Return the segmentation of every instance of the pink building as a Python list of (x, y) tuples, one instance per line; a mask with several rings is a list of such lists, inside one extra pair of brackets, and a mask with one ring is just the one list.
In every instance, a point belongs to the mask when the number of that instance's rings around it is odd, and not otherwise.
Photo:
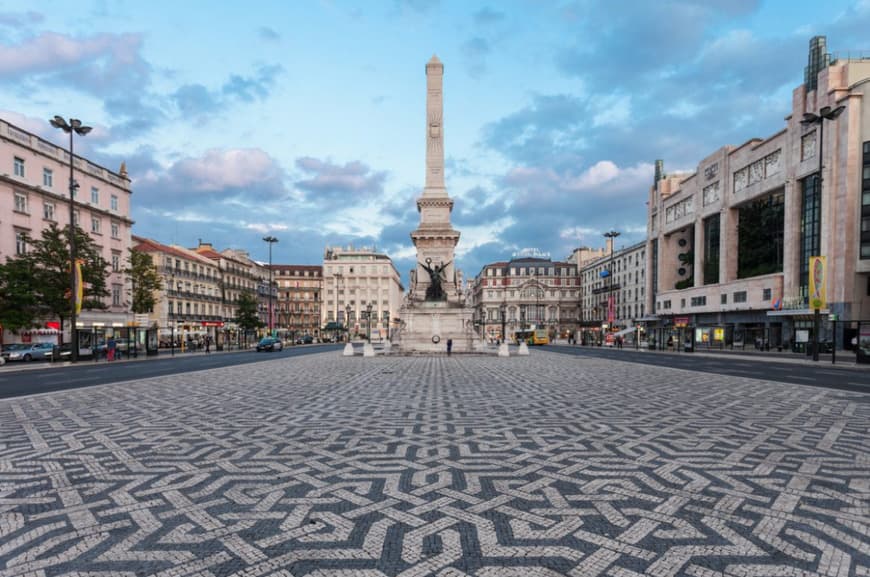
[[(53, 223), (62, 228), (69, 225), (69, 184), (70, 164), (69, 151), (0, 119), (0, 261), (29, 250), (24, 237), (40, 238), (42, 230)], [(79, 330), (103, 333), (126, 326), (131, 322), (129, 284), (121, 271), (127, 266), (131, 244), (131, 182), (123, 165), (117, 173), (77, 156), (74, 160), (74, 177), (79, 186), (75, 195), (74, 217), (80, 227), (91, 235), (112, 269), (106, 286), (111, 292), (105, 303), (108, 308), (103, 311), (82, 310), (76, 321)], [(42, 327), (18, 335), (4, 334), (4, 342), (31, 341), (36, 342), (47, 341), (56, 342), (58, 335), (45, 327), (57, 319), (47, 318), (42, 321)], [(70, 342), (68, 326), (63, 341)]]

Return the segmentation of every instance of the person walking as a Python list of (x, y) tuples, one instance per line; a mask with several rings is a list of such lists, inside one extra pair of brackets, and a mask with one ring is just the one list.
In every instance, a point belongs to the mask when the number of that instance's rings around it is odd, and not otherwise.
[(448, 356), (450, 356), (452, 351), (452, 339), (448, 338), (446, 346), (447, 346), (447, 352)]
[(110, 336), (107, 342), (107, 362), (111, 362), (114, 361), (115, 354), (116, 348), (116, 342), (113, 336)]
[(210, 354), (211, 337), (206, 335), (205, 340), (205, 352), (206, 354)]

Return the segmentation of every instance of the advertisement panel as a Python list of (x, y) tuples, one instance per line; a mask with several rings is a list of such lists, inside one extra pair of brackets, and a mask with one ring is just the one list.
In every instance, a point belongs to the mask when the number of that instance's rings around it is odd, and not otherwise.
[(827, 307), (826, 294), (826, 257), (822, 256), (811, 256), (809, 259), (809, 284), (810, 296), (809, 301), (811, 309), (823, 309)]

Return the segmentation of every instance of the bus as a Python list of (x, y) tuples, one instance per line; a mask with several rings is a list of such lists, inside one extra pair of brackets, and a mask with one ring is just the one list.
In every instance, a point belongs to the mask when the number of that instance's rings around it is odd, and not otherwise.
[(545, 345), (549, 344), (549, 334), (547, 329), (530, 329), (528, 330), (520, 330), (515, 332), (514, 337), (517, 344), (524, 341), (529, 345)]

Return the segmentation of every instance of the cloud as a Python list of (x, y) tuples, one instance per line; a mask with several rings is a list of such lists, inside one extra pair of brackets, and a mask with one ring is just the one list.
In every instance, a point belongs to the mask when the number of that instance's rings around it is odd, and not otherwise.
[(273, 184), (281, 179), (282, 172), (273, 158), (260, 149), (213, 149), (206, 152), (202, 157), (184, 159), (176, 163), (169, 171), (170, 177), (177, 181), (184, 182), (191, 191), (213, 192), (228, 189), (239, 190), (248, 189), (264, 184)]
[(462, 44), (461, 49), (463, 55), (465, 59), (465, 63), (472, 77), (480, 77), (486, 70), (486, 58), (491, 50), (489, 42), (485, 38), (479, 37), (475, 37), (468, 40)]
[(502, 22), (505, 18), (505, 13), (493, 10), (490, 6), (485, 6), (473, 14), (473, 20), (476, 25), (481, 26), (488, 26)]
[(257, 32), (260, 38), (266, 41), (272, 42), (276, 42), (280, 40), (281, 36), (276, 30), (271, 27), (267, 26), (261, 26)]
[(44, 21), (44, 17), (41, 13), (33, 11), (25, 12), (0, 12), (0, 26), (8, 27), (17, 30), (28, 27), (35, 24), (38, 24)]
[(296, 160), (296, 167), (311, 177), (296, 181), (295, 186), (318, 197), (334, 198), (343, 196), (350, 199), (370, 198), (383, 192), (383, 188), (386, 177), (386, 172), (376, 172), (366, 165), (358, 161), (348, 162), (342, 166), (310, 157), (303, 157)]

